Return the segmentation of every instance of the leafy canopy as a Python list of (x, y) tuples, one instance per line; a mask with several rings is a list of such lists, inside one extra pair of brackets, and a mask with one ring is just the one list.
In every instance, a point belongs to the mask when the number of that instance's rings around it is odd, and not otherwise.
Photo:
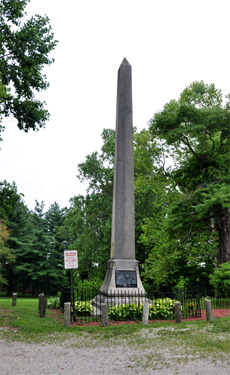
[[(144, 232), (141, 239), (146, 246), (152, 246), (152, 250), (146, 263), (145, 275), (154, 280), (159, 286), (162, 282), (175, 284), (181, 276), (200, 283), (212, 270), (216, 261), (220, 264), (230, 259), (229, 212), (230, 206), (229, 170), (230, 164), (230, 111), (229, 94), (225, 105), (223, 105), (222, 94), (220, 90), (216, 89), (214, 84), (208, 85), (202, 81), (193, 83), (182, 92), (178, 100), (172, 100), (166, 104), (161, 112), (156, 113), (150, 122), (149, 130), (152, 138), (162, 146), (162, 168), (165, 175), (176, 185), (177, 193), (164, 213), (161, 228), (157, 228), (154, 218), (146, 218), (143, 228)], [(165, 156), (171, 162), (171, 166), (166, 168)]]
[(15, 261), (15, 257), (10, 250), (7, 245), (7, 242), (9, 238), (10, 233), (5, 223), (0, 220), (0, 284), (7, 284), (7, 281), (5, 277), (3, 276), (2, 269), (6, 264), (12, 263)]
[(49, 116), (48, 112), (45, 108), (45, 103), (35, 99), (34, 92), (44, 90), (49, 86), (45, 75), (42, 74), (42, 70), (45, 65), (50, 65), (54, 60), (49, 58), (49, 54), (55, 47), (57, 43), (52, 32), (49, 23), (49, 18), (46, 16), (35, 15), (31, 19), (27, 19), (25, 9), (29, 0), (1, 0), (0, 5), (0, 90), (0, 117), (12, 115), (16, 118), (19, 129), (23, 129), (26, 133), (29, 129), (37, 130), (44, 125)]

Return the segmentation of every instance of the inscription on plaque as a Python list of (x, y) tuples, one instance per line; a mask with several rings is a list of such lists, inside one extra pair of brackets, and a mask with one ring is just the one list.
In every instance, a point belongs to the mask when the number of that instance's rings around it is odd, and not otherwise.
[(123, 288), (137, 288), (137, 280), (136, 271), (129, 271), (121, 270), (117, 270), (116, 269), (115, 274), (116, 287)]

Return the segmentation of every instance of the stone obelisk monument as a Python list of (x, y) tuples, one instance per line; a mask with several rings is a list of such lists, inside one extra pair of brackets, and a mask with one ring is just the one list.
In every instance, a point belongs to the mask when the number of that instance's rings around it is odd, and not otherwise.
[(104, 282), (100, 290), (101, 294), (105, 296), (123, 296), (132, 295), (137, 297), (146, 295), (140, 279), (138, 263), (135, 259), (135, 231), (134, 208), (134, 174), (133, 151), (133, 122), (132, 99), (132, 75), (131, 66), (125, 58), (118, 71), (117, 98), (116, 125), (115, 157), (114, 174), (113, 199), (112, 224), (111, 245), (111, 258), (108, 262), (107, 271)]

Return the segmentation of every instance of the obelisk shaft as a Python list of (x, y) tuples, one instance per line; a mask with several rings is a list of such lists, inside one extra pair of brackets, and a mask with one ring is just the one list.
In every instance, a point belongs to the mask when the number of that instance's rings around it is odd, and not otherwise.
[(96, 310), (101, 311), (101, 306), (102, 302), (112, 306), (121, 303), (127, 303), (127, 296), (133, 296), (133, 303), (138, 303), (143, 302), (146, 294), (140, 278), (138, 262), (135, 258), (135, 233), (134, 210), (134, 176), (133, 153), (133, 130), (132, 107), (132, 85), (131, 66), (125, 58), (118, 71), (117, 103), (116, 124), (115, 159), (114, 172), (113, 195), (112, 229), (111, 248), (111, 258), (107, 264), (107, 269), (104, 281), (100, 289), (100, 295), (95, 298), (92, 302)]
[(125, 58), (118, 71), (117, 100), (116, 125), (116, 131), (114, 177), (113, 200), (112, 227), (111, 250), (111, 259), (135, 259), (135, 235), (134, 212), (134, 178), (133, 155), (133, 125), (132, 102), (132, 77), (131, 66)]

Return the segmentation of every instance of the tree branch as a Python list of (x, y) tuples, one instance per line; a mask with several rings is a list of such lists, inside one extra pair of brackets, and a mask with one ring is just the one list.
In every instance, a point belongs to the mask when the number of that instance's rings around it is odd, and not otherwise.
[(208, 135), (210, 140), (212, 143), (212, 156), (214, 151), (215, 145), (215, 143), (211, 136), (211, 135), (208, 131), (207, 133)]
[(182, 142), (189, 148), (192, 153), (197, 159), (200, 163), (200, 159), (191, 146), (189, 142), (187, 137), (184, 135), (182, 135), (181, 138)]
[(193, 225), (193, 223), (191, 223), (190, 228), (184, 239), (180, 242), (180, 245), (184, 243), (190, 235), (192, 231)]
[[(210, 162), (214, 160), (219, 154), (223, 146), (224, 146), (222, 140), (220, 136), (220, 145), (218, 149), (216, 154), (214, 155), (213, 156), (210, 161)], [(228, 141), (229, 136), (227, 139)]]
[(12, 53), (7, 53), (9, 54), (2, 55), (1, 54), (0, 59), (2, 59), (9, 56), (13, 56)]
[(205, 151), (206, 135), (206, 132), (204, 132), (203, 143), (203, 148), (202, 146), (203, 150), (203, 155)]

